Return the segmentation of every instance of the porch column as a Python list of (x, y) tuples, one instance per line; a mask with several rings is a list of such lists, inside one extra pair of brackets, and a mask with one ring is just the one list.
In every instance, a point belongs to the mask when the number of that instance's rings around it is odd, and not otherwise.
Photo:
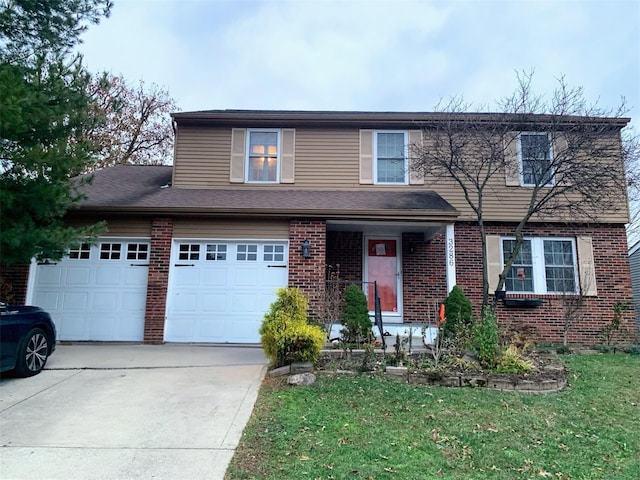
[(450, 292), (456, 284), (456, 275), (455, 252), (455, 239), (454, 224), (450, 224), (446, 226), (446, 269), (447, 291)]

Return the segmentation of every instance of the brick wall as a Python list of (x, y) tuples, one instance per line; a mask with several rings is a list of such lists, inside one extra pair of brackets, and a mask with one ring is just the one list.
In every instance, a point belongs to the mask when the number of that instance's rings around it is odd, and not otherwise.
[(436, 322), (435, 316), (437, 305), (444, 300), (447, 294), (447, 286), (445, 266), (446, 261), (445, 254), (445, 234), (438, 234), (428, 243), (424, 241), (424, 235), (420, 233), (403, 233), (402, 240), (403, 296), (403, 316), (405, 322)]
[(339, 270), (341, 280), (350, 281), (361, 281), (363, 268), (362, 264), (363, 260), (363, 236), (362, 232), (341, 232), (327, 232), (327, 266)]
[(26, 301), (27, 286), (29, 271), (29, 264), (25, 265), (14, 265), (10, 266), (0, 265), (0, 299), (9, 303), (16, 304), (24, 304)]
[[(621, 302), (631, 304), (631, 286), (625, 229), (623, 225), (595, 225), (583, 226), (548, 224), (530, 224), (525, 230), (525, 235), (535, 237), (565, 237), (592, 236), (598, 296), (585, 298), (584, 319), (581, 323), (570, 328), (568, 339), (570, 343), (592, 345), (600, 343), (600, 331), (612, 318), (614, 303)], [(543, 299), (543, 306), (532, 308), (508, 308), (500, 304), (497, 310), (499, 323), (504, 326), (520, 329), (525, 327), (533, 332), (539, 341), (552, 342), (561, 342), (563, 335), (563, 295), (520, 295), (510, 294), (509, 297), (534, 297)], [(455, 226), (456, 250), (456, 269), (457, 283), (471, 300), (477, 316), (482, 300), (482, 287), (481, 240), (477, 226), (458, 222)], [(619, 342), (637, 342), (634, 326), (632, 309), (625, 311), (620, 334), (616, 337)], [(488, 234), (506, 236), (513, 234), (515, 226), (506, 224), (491, 224), (486, 226)]]
[(144, 343), (157, 344), (163, 343), (168, 280), (170, 265), (170, 257), (173, 228), (173, 218), (155, 218), (152, 220), (151, 235), (150, 260), (149, 264), (147, 293), (145, 314)]
[[(313, 321), (322, 321), (319, 314), (324, 296), (325, 286), (326, 254), (326, 222), (322, 220), (295, 219), (290, 221), (289, 234), (289, 286), (299, 288), (307, 297), (309, 304), (309, 318)], [(304, 258), (301, 253), (301, 245), (306, 238), (311, 242), (311, 258)]]

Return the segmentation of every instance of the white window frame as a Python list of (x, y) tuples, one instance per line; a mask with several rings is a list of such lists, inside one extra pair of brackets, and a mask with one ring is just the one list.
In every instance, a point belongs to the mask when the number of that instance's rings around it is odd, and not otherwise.
[[(521, 139), (523, 135), (535, 135), (539, 136), (546, 135), (549, 145), (549, 163), (553, 163), (553, 144), (551, 135), (549, 132), (531, 131), (518, 132), (517, 145), (518, 162), (520, 170), (520, 186), (532, 187), (537, 185), (534, 183), (525, 183), (524, 178), (524, 169)], [(540, 186), (546, 187), (555, 186), (555, 175), (552, 168), (552, 173), (550, 181)]]
[[(387, 185), (409, 185), (408, 150), (408, 131), (404, 130), (374, 130), (373, 141), (374, 142), (373, 149), (373, 170), (374, 184)], [(378, 134), (390, 134), (404, 134), (404, 182), (394, 182), (378, 181)]]
[[(506, 291), (516, 294), (541, 294), (556, 295), (569, 294), (567, 295), (579, 294), (580, 283), (579, 280), (579, 267), (577, 253), (576, 239), (569, 237), (525, 237), (524, 240), (531, 242), (532, 258), (533, 284), (534, 291)], [(547, 291), (547, 286), (545, 269), (546, 267), (544, 259), (544, 241), (571, 241), (573, 262), (575, 291), (571, 292), (563, 292)], [(516, 240), (515, 237), (504, 236), (506, 237), (500, 237), (500, 256), (502, 269), (504, 269), (504, 240)]]
[[(281, 129), (267, 128), (256, 128), (252, 129), (247, 129), (245, 151), (246, 151), (245, 160), (245, 183), (262, 184), (276, 184), (280, 183), (281, 152), (282, 144), (282, 136)], [(251, 144), (251, 133), (277, 133), (276, 158), (276, 177), (274, 181), (256, 180), (250, 180), (250, 173)], [(254, 155), (257, 156), (265, 156), (263, 155)]]

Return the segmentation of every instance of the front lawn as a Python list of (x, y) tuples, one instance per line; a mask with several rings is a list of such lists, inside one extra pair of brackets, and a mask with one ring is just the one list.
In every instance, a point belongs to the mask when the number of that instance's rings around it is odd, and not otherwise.
[(561, 393), (532, 395), (481, 389), (415, 386), (371, 376), (334, 376), (323, 373), (312, 387), (287, 387), (285, 379), (265, 379), (253, 414), (227, 472), (226, 479), (470, 479), (633, 479), (640, 478), (640, 356), (618, 355), (563, 356), (570, 371), (568, 388)]

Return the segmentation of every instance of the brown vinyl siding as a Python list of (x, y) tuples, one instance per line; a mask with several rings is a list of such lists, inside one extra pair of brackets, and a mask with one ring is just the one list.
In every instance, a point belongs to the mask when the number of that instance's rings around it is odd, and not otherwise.
[(231, 142), (231, 129), (210, 128), (202, 127), (180, 126), (176, 136), (176, 157), (174, 163), (174, 173), (173, 184), (177, 187), (190, 188), (229, 187)]
[(173, 238), (202, 238), (249, 239), (253, 238), (258, 239), (281, 239), (286, 240), (289, 236), (289, 221), (229, 220), (185, 219), (180, 218), (174, 220)]
[(94, 224), (105, 219), (107, 226), (107, 230), (100, 235), (104, 237), (120, 237), (149, 238), (151, 235), (151, 220), (148, 218), (115, 218), (91, 216), (92, 217), (84, 216), (69, 219), (67, 223), (71, 226), (78, 227)]
[[(294, 183), (284, 183), (263, 185), (230, 183), (231, 128), (213, 127), (179, 126), (176, 144), (176, 157), (174, 167), (174, 187), (185, 188), (223, 188), (254, 189), (337, 189), (398, 190), (422, 188), (435, 191), (461, 213), (459, 221), (475, 220), (475, 215), (467, 203), (459, 186), (452, 180), (426, 177), (423, 185), (369, 185), (360, 183), (360, 128), (295, 128)], [(531, 191), (529, 187), (507, 186), (504, 175), (496, 175), (486, 188), (484, 199), (484, 213), (486, 221), (519, 221), (526, 211)], [(597, 220), (602, 222), (615, 223), (625, 223), (629, 220), (625, 196), (621, 195), (618, 211), (611, 211)], [(576, 221), (576, 218), (553, 218), (560, 221)], [(552, 218), (539, 219), (548, 221)]]

